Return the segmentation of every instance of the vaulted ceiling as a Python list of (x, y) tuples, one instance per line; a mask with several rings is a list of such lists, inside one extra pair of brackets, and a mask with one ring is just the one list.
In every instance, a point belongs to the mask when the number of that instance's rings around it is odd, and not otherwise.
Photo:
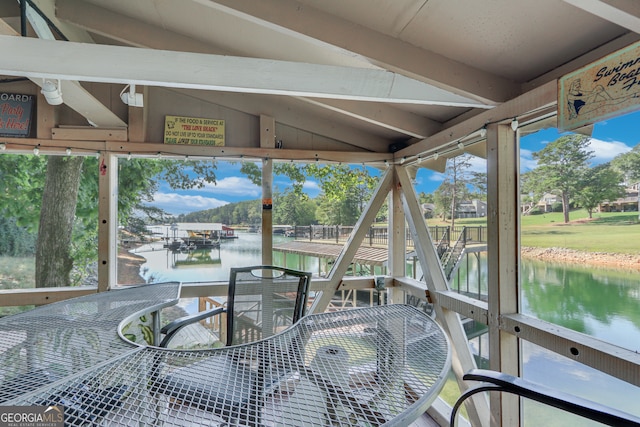
[[(393, 143), (412, 145), (520, 96), (606, 54), (640, 39), (640, 3), (635, 0), (194, 0), (25, 0), (28, 22), (25, 37), (14, 37), (21, 33), (20, 0), (3, 0), (0, 9), (1, 75), (30, 77), (37, 84), (43, 76), (64, 80), (65, 102), (95, 126), (118, 127), (127, 124), (112, 111), (83, 90), (86, 82), (145, 85), (150, 88), (164, 88), (248, 114), (273, 116), (278, 123), (348, 144), (358, 150), (386, 152)], [(37, 7), (47, 19), (34, 12)]]

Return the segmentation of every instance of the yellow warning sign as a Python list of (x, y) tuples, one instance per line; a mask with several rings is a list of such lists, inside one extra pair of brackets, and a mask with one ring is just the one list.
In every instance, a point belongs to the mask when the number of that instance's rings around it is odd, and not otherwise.
[(165, 116), (164, 144), (171, 144), (205, 145), (210, 146), (225, 146), (225, 124), (224, 120), (175, 116)]

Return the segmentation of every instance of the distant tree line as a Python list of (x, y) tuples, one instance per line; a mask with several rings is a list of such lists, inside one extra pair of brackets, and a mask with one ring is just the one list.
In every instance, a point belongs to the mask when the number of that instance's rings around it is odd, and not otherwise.
[[(321, 194), (318, 198), (301, 197), (291, 190), (283, 192), (276, 192), (273, 196), (273, 213), (272, 220), (274, 224), (287, 224), (296, 226), (317, 224), (334, 225), (354, 225), (361, 214), (363, 207), (348, 200), (341, 202), (331, 202)], [(178, 222), (206, 222), (221, 223), (229, 225), (248, 226), (260, 226), (262, 217), (262, 207), (260, 199), (230, 203), (220, 207), (179, 215), (174, 219)]]

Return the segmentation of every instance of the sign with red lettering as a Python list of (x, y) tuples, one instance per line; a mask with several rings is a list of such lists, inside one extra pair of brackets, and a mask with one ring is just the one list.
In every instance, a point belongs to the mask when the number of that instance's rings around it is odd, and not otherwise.
[(576, 129), (609, 118), (640, 109), (640, 42), (636, 42), (603, 58), (564, 76), (558, 80), (558, 128), (561, 132)]
[(0, 136), (11, 137), (28, 137), (30, 132), (32, 119), (32, 114), (34, 99), (33, 95), (7, 93), (0, 93)]
[(201, 118), (173, 116), (165, 116), (164, 144), (187, 144), (194, 145), (225, 146), (225, 125), (224, 120)]

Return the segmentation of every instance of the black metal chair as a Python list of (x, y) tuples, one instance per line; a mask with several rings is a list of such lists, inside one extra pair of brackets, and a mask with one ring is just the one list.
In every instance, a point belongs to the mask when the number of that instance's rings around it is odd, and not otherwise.
[(184, 327), (195, 322), (214, 316), (226, 314), (226, 327), (221, 340), (228, 346), (256, 341), (265, 338), (289, 327), (305, 315), (311, 277), (311, 273), (273, 266), (255, 266), (231, 268), (226, 308), (218, 307), (178, 319), (163, 327), (160, 333), (165, 335), (159, 347), (167, 347), (172, 338)]
[[(186, 396), (197, 397), (198, 409), (214, 413), (232, 424), (239, 422), (254, 425), (260, 425), (260, 411), (263, 406), (264, 396), (276, 389), (288, 372), (287, 367), (276, 366), (272, 359), (277, 359), (277, 353), (296, 351), (296, 344), (292, 342), (292, 348), (280, 349), (258, 346), (259, 350), (248, 360), (240, 345), (236, 353), (231, 347), (228, 351), (211, 354), (191, 363), (188, 370), (181, 369), (179, 365), (172, 367), (171, 356), (155, 362), (152, 377), (151, 393), (167, 395), (175, 401), (184, 401)], [(306, 311), (311, 273), (272, 266), (251, 266), (231, 269), (229, 283), (227, 305), (178, 319), (162, 328), (161, 333), (165, 334), (160, 346), (167, 347), (174, 336), (185, 326), (212, 316), (226, 315), (226, 327), (221, 340), (228, 347), (261, 340), (286, 329), (303, 317)], [(204, 383), (193, 377), (193, 371), (218, 372), (219, 384)]]
[(479, 369), (474, 369), (463, 375), (463, 380), (479, 381), (483, 383), (465, 391), (454, 405), (450, 419), (450, 426), (455, 427), (457, 413), (464, 401), (475, 394), (487, 391), (495, 391), (515, 394), (583, 417), (609, 426), (626, 427), (640, 427), (640, 418), (604, 405), (516, 377), (499, 372)]

